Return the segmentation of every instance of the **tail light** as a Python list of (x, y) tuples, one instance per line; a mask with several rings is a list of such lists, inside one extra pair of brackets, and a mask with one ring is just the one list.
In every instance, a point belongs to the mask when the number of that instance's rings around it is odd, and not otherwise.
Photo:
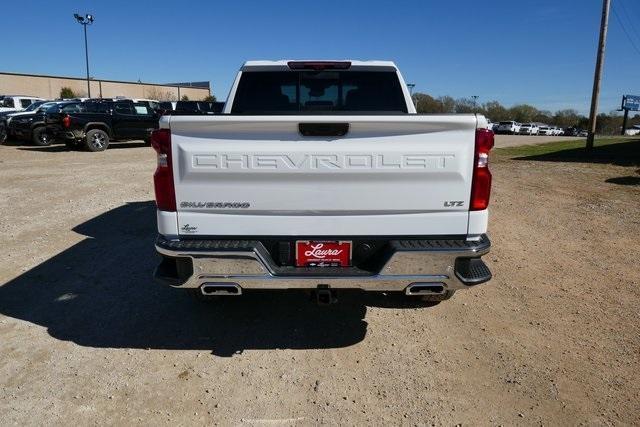
[(488, 165), (488, 160), (489, 152), (494, 145), (494, 134), (492, 130), (486, 129), (476, 129), (474, 165), (471, 190), (471, 194), (470, 211), (477, 211), (487, 209), (489, 203), (492, 177)]
[(69, 115), (65, 115), (62, 120), (62, 123), (65, 128), (69, 128), (71, 124), (71, 119)]
[(157, 153), (157, 168), (154, 174), (154, 184), (157, 208), (161, 210), (175, 212), (176, 208), (175, 188), (173, 178), (171, 143), (170, 129), (157, 129), (152, 132), (151, 137), (151, 145)]
[(289, 61), (287, 64), (291, 70), (312, 70), (316, 71), (329, 70), (345, 70), (351, 67), (351, 61)]

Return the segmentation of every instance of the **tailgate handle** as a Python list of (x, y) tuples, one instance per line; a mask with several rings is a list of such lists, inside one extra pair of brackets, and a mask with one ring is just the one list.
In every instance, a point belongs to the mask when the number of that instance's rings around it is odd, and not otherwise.
[(343, 136), (347, 134), (349, 130), (349, 123), (299, 123), (298, 126), (300, 134), (304, 136)]

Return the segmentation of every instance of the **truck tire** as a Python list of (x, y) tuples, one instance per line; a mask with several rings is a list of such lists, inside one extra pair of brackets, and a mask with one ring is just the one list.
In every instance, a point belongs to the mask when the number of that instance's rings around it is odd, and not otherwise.
[(32, 134), (32, 141), (34, 145), (39, 146), (49, 146), (53, 142), (53, 138), (51, 136), (47, 131), (46, 127), (41, 126), (33, 129)]
[(85, 146), (88, 151), (94, 152), (98, 152), (106, 150), (109, 144), (109, 135), (104, 131), (100, 129), (93, 129), (86, 132), (85, 142)]
[(0, 144), (4, 144), (6, 142), (7, 138), (7, 132), (5, 127), (4, 124), (0, 124)]

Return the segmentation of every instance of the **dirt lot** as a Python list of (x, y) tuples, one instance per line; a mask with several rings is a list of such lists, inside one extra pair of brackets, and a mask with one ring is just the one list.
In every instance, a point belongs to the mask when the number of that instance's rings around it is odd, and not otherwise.
[(640, 424), (640, 273), (638, 251), (640, 193), (638, 163), (640, 141), (624, 143), (591, 160), (572, 153), (532, 156), (517, 160), (506, 154), (493, 155), (494, 189), (489, 230), (495, 247), (487, 258), (495, 280), (430, 308), (416, 308), (397, 299), (346, 294), (332, 307), (317, 307), (299, 294), (250, 295), (221, 305), (201, 305), (180, 291), (153, 284), (155, 221), (150, 180), (155, 161), (151, 149), (140, 146), (116, 146), (103, 153), (67, 152), (58, 147), (40, 148), (0, 146), (0, 231), (3, 237), (3, 261), (0, 266), (0, 424), (195, 424), (302, 425), (318, 423), (379, 424)]

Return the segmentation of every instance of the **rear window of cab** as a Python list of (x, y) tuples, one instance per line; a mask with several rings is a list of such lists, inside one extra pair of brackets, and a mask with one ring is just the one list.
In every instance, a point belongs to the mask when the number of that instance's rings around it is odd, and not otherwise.
[(331, 112), (358, 112), (407, 113), (407, 108), (403, 92), (396, 72), (392, 71), (245, 71), (241, 76), (232, 107), (231, 114), (295, 114)]

